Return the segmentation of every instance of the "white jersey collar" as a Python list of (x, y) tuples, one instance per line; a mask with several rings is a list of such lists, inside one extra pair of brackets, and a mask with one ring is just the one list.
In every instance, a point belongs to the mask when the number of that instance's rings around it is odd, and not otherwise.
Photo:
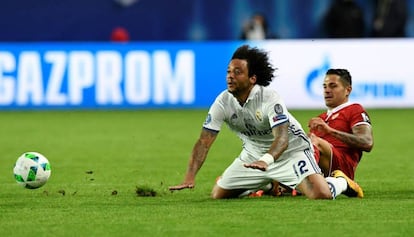
[[(243, 107), (259, 93), (261, 89), (261, 86), (256, 84), (252, 87), (252, 88), (248, 96), (248, 97), (243, 105), (240, 105), (240, 104), (237, 99), (237, 98), (232, 95), (232, 97), (236, 104), (237, 103), (239, 106)], [(231, 93), (227, 91), (230, 95)]]
[(259, 93), (260, 89), (260, 85), (256, 84), (255, 84), (251, 90), (247, 99), (246, 100), (245, 104), (248, 103), (249, 100), (253, 99), (256, 95), (257, 94)]
[(352, 104), (354, 103), (352, 103), (348, 101), (349, 102), (346, 102), (332, 109), (328, 109), (327, 111), (327, 115), (328, 117), (332, 115), (331, 114), (335, 113), (340, 110)]

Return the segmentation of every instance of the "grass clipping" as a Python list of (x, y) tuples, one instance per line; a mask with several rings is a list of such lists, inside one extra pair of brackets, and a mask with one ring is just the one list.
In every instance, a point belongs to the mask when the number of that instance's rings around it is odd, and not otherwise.
[(157, 196), (157, 192), (153, 189), (147, 186), (137, 186), (136, 189), (136, 195), (142, 197), (153, 197)]

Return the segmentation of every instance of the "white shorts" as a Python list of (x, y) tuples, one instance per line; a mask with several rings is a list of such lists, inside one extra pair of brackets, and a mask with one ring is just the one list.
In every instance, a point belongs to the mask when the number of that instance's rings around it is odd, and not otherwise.
[(246, 152), (242, 152), (224, 172), (220, 179), (217, 181), (217, 185), (224, 189), (230, 190), (237, 189), (242, 189), (247, 190), (254, 189), (258, 189), (263, 186), (276, 179), (280, 183), (293, 189), (304, 180), (303, 179), (312, 174), (321, 173), (321, 171), (316, 162), (312, 152), (310, 149), (306, 149), (306, 150), (289, 154), (286, 158), (279, 160), (269, 166), (266, 171), (243, 167), (245, 163), (243, 157), (247, 155)]

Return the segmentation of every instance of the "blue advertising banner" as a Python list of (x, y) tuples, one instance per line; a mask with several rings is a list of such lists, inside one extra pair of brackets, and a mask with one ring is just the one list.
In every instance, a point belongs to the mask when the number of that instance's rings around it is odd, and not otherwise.
[[(129, 109), (208, 108), (218, 94), (226, 88), (226, 74), (227, 66), (234, 51), (246, 41), (216, 41), (212, 42), (169, 42), (95, 43), (0, 43), (0, 110), (53, 109)], [(271, 61), (277, 69), (274, 80), (270, 86), (275, 88), (284, 99), (289, 108), (307, 109), (312, 108), (324, 108), (322, 84), (326, 70), (330, 68), (346, 68), (352, 73), (353, 89), (349, 100), (361, 103), (368, 107), (414, 107), (414, 67), (407, 67), (407, 62), (411, 62), (411, 52), (414, 52), (414, 40), (405, 39), (358, 40), (272, 40), (249, 42), (252, 46), (256, 46), (268, 52)]]
[(61, 108), (186, 108), (205, 107), (209, 105), (217, 94), (226, 87), (225, 80), (227, 64), (234, 50), (240, 43), (218, 42), (214, 43), (130, 43), (126, 44), (106, 43), (42, 43), (20, 44), (0, 44), (0, 109)]

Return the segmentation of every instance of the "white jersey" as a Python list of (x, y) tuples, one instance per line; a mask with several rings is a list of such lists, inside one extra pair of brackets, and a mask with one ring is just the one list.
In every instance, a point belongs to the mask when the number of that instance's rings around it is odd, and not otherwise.
[(211, 130), (219, 132), (224, 121), (232, 131), (234, 131), (243, 142), (243, 149), (241, 158), (246, 162), (252, 162), (259, 159), (262, 155), (269, 151), (269, 149), (274, 139), (272, 132), (272, 128), (285, 123), (289, 123), (289, 144), (287, 149), (278, 160), (284, 159), (288, 157), (290, 152), (303, 152), (304, 148), (312, 150), (309, 139), (305, 134), (300, 124), (288, 111), (283, 101), (277, 92), (272, 89), (258, 85), (255, 85), (252, 89), (250, 94), (245, 104), (241, 106), (233, 95), (226, 90), (219, 94), (209, 110), (207, 118), (203, 125), (205, 129)]

